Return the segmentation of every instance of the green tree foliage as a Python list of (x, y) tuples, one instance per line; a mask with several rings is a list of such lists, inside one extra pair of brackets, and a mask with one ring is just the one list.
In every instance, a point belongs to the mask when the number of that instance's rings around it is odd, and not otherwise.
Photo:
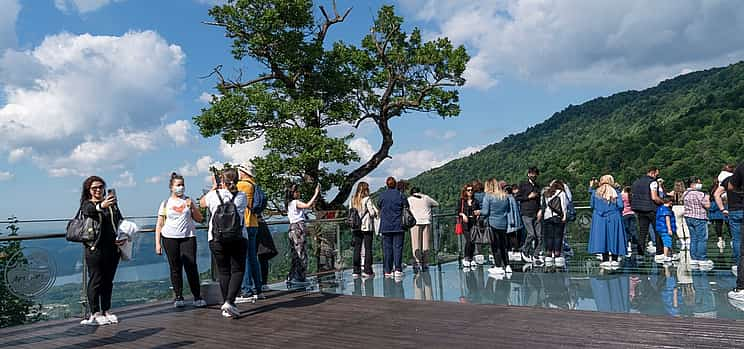
[[(355, 183), (375, 169), (388, 157), (393, 141), (393, 133), (389, 126), (389, 120), (411, 111), (434, 112), (444, 118), (458, 116), (460, 111), (458, 88), (466, 82), (462, 76), (469, 58), (463, 46), (454, 47), (446, 37), (425, 42), (417, 27), (407, 34), (402, 28), (403, 18), (395, 15), (393, 6), (382, 6), (371, 29), (358, 46), (342, 42), (326, 43), (326, 37), (332, 27), (345, 21), (352, 9), (339, 14), (334, 1), (332, 15), (321, 5), (318, 18), (314, 15), (312, 0), (233, 0), (222, 6), (216, 6), (208, 12), (214, 20), (208, 24), (224, 28), (226, 36), (233, 40), (232, 53), (235, 61), (257, 63), (264, 71), (252, 80), (226, 79), (218, 66), (214, 71), (219, 93), (194, 121), (204, 137), (219, 135), (230, 144), (252, 141), (265, 136), (268, 155), (254, 159), (257, 175), (261, 184), (271, 196), (278, 197), (290, 181), (302, 183), (304, 192), (309, 193), (319, 181), (324, 191), (336, 187), (339, 193), (328, 203), (321, 203), (321, 207), (340, 207), (347, 199)], [(360, 160), (359, 155), (347, 145), (354, 133), (335, 136), (328, 134), (329, 127), (340, 126), (358, 127), (366, 120), (373, 121), (383, 141), (373, 157), (349, 172), (340, 169)]]
[(542, 171), (541, 182), (545, 183), (551, 178), (561, 178), (571, 184), (577, 200), (587, 200), (587, 185), (590, 178), (609, 173), (620, 183), (627, 185), (645, 173), (648, 166), (660, 166), (662, 176), (671, 186), (672, 180), (695, 176), (703, 177), (709, 185), (725, 163), (734, 163), (741, 160), (744, 151), (744, 63), (738, 63), (727, 67), (691, 73), (661, 83), (657, 86), (643, 91), (630, 91), (595, 99), (577, 106), (570, 106), (541, 123), (519, 134), (511, 135), (473, 155), (453, 161), (439, 168), (428, 171), (412, 179), (412, 183), (450, 207), (454, 207), (460, 186), (467, 181), (494, 177), (514, 183), (524, 180), (528, 166), (538, 166)]
[[(10, 291), (6, 283), (5, 274), (6, 269), (11, 258), (21, 250), (21, 245), (20, 241), (12, 241), (10, 242), (0, 242), (0, 328), (28, 323), (38, 321), (40, 306), (29, 299), (22, 298), (17, 296)], [(9, 232), (9, 236), (13, 236), (17, 235), (19, 229), (17, 224), (12, 223), (5, 227)], [(16, 221), (16, 217), (14, 216), (7, 219), (12, 222)]]

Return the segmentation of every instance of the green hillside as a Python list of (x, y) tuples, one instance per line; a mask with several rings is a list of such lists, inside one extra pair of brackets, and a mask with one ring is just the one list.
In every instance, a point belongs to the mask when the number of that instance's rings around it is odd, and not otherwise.
[(518, 134), (511, 135), (473, 155), (456, 160), (421, 174), (409, 181), (449, 206), (454, 204), (461, 184), (477, 178), (482, 180), (493, 177), (511, 182), (522, 180), (528, 167), (534, 165), (541, 169), (541, 184), (552, 178), (562, 178), (572, 185), (577, 199), (586, 199), (587, 182), (592, 177), (608, 173), (613, 174), (619, 183), (628, 184), (643, 173), (649, 165), (661, 166), (661, 177), (666, 180), (665, 187), (671, 191), (673, 180), (694, 175), (704, 177), (706, 187), (724, 164), (741, 160), (744, 153), (744, 61), (727, 67), (690, 73), (662, 82), (658, 86), (641, 91), (630, 91), (595, 99), (577, 106), (570, 105), (545, 121)]

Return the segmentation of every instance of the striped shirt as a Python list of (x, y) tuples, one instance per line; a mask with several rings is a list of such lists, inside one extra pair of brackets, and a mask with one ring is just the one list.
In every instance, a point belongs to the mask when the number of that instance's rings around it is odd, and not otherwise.
[(704, 192), (695, 190), (688, 189), (684, 195), (684, 217), (707, 220), (707, 210), (704, 206), (710, 206), (710, 199)]

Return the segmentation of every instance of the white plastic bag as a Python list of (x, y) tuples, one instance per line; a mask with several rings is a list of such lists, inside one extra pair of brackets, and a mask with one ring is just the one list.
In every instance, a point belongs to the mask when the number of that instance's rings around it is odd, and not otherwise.
[(137, 225), (131, 221), (123, 220), (120, 224), (118, 228), (117, 235), (117, 241), (125, 241), (123, 245), (119, 246), (121, 260), (126, 261), (131, 260), (133, 251), (133, 245), (132, 241), (136, 233), (139, 229)]

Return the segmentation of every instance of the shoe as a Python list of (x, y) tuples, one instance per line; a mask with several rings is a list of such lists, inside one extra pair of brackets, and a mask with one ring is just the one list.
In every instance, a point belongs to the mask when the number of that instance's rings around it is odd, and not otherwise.
[(533, 265), (531, 263), (527, 263), (523, 265), (522, 270), (523, 274), (525, 272), (527, 272), (533, 268)]
[(469, 267), (464, 267), (462, 270), (462, 272), (466, 273), (474, 270)]
[(665, 256), (663, 262), (665, 264), (672, 264), (673, 258), (668, 256)]
[(240, 315), (239, 309), (234, 305), (230, 304), (226, 302), (226, 303), (223, 304), (221, 308), (222, 310), (227, 312), (230, 316), (231, 317), (239, 317)]
[(177, 297), (174, 301), (174, 307), (177, 308), (181, 308), (185, 306), (184, 300), (183, 297)]
[(118, 324), (118, 318), (115, 314), (107, 312), (105, 312), (103, 316), (105, 317), (109, 324)]
[(596, 259), (597, 259), (601, 261), (603, 260), (603, 258), (602, 254), (597, 254), (595, 255)]
[(734, 288), (732, 291), (728, 292), (728, 297), (731, 299), (739, 300), (744, 301), (744, 289), (742, 289)]
[(733, 274), (734, 275), (738, 277), (738, 266), (735, 265), (731, 267), (731, 270)]
[(600, 263), (600, 267), (608, 269), (612, 267), (612, 265), (610, 261), (604, 261)]
[(719, 238), (717, 243), (717, 247), (720, 249), (724, 249), (725, 245), (725, 241), (721, 238)]
[(506, 273), (503, 267), (493, 267), (488, 269), (489, 274), (503, 275)]
[(700, 264), (701, 262), (701, 261), (693, 259), (691, 259), (689, 263), (692, 266), (696, 266)]
[(656, 255), (654, 259), (655, 262), (658, 263), (663, 263), (666, 257), (665, 255)]
[(549, 267), (554, 265), (554, 261), (553, 257), (546, 257), (545, 260), (545, 266)]
[(505, 273), (508, 274), (512, 274), (513, 272), (510, 266), (508, 264), (505, 269)]
[(479, 254), (474, 257), (475, 262), (479, 265), (483, 265), (485, 262), (485, 258), (484, 256)]
[(393, 277), (393, 273), (392, 272), (390, 273), (384, 273), (384, 277), (387, 278), (391, 278)]
[(488, 259), (489, 263), (492, 265), (496, 264), (495, 263), (495, 259), (493, 255), (489, 254)]
[[(272, 291), (271, 288), (267, 285), (263, 285), (261, 289), (262, 289), (262, 292), (267, 292)], [(365, 273), (361, 274), (364, 275), (364, 274)]]
[(394, 277), (396, 278), (400, 278), (403, 277), (403, 272), (401, 271), (395, 271), (394, 273)]
[(249, 303), (253, 302), (254, 295), (251, 292), (250, 294), (246, 293), (242, 293), (240, 296), (236, 297), (235, 302), (237, 304)]
[(531, 257), (527, 256), (523, 251), (521, 254), (521, 258), (524, 262), (530, 264), (528, 263), (533, 263), (534, 260)]
[(556, 266), (561, 267), (565, 266), (565, 258), (563, 257), (556, 257), (554, 261)]
[(655, 253), (656, 251), (656, 249), (654, 245), (651, 245), (647, 247), (646, 250), (649, 253)]
[(463, 259), (462, 262), (463, 267), (465, 268), (469, 268), (471, 264), (471, 262), (469, 260)]
[(361, 276), (366, 279), (367, 278), (373, 278), (375, 274), (373, 273), (368, 273), (362, 272)]
[(227, 310), (223, 310), (222, 312), (222, 316), (226, 318), (232, 318), (232, 316)]
[(542, 266), (544, 265), (544, 261), (542, 259), (538, 258), (534, 258), (533, 261), (534, 259), (534, 265), (540, 267), (538, 266)]
[(676, 261), (678, 261), (680, 259), (680, 255), (678, 252), (677, 254), (673, 254), (671, 257), (671, 260)]
[(360, 274), (358, 273), (353, 273), (352, 276), (353, 279), (356, 279), (360, 278)]
[(494, 279), (498, 281), (503, 280), (505, 278), (506, 274), (501, 274), (489, 273), (489, 277)]
[(421, 272), (428, 272), (429, 270), (429, 266), (427, 265), (422, 265), (420, 269)]
[(99, 313), (95, 313), (97, 314), (93, 314), (87, 319), (85, 319), (80, 322), (81, 325), (90, 326), (101, 326), (111, 324), (106, 316)]
[(619, 261), (611, 261), (610, 264), (611, 267), (615, 268), (620, 266), (620, 265)]
[(193, 306), (198, 308), (202, 308), (207, 306), (207, 304), (205, 300), (203, 299), (195, 299), (193, 302)]

